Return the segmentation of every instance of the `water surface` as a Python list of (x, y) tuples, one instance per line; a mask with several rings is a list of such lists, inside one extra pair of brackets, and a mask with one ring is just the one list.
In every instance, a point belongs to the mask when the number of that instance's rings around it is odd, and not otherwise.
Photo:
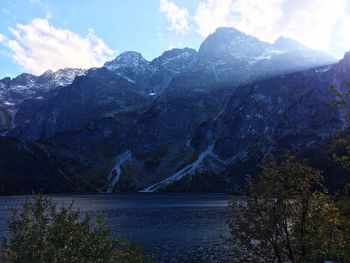
[[(155, 194), (145, 193), (135, 194), (91, 195), (66, 195), (52, 196), (54, 201), (64, 205), (70, 204), (74, 200), (74, 206), (82, 211), (86, 211), (94, 215), (102, 212), (107, 224), (111, 227), (114, 237), (126, 237), (131, 240), (142, 243), (147, 251), (155, 254), (156, 262), (229, 262), (234, 258), (231, 247), (221, 236), (228, 236), (228, 228), (226, 222), (230, 213), (228, 206), (229, 196), (222, 194), (181, 194), (159, 193)], [(19, 207), (20, 202), (31, 197), (21, 196), (0, 197), (0, 230), (2, 234), (6, 234), (6, 222), (10, 216), (10, 208)]]

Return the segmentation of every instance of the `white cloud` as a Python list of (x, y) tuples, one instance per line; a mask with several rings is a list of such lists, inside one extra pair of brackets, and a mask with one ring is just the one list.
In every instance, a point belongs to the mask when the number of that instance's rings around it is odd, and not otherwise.
[(209, 0), (206, 2), (201, 2), (198, 7), (195, 14), (194, 18), (197, 25), (197, 32), (201, 35), (205, 37), (216, 30), (217, 27), (226, 26), (232, 26), (234, 23), (234, 18), (231, 12), (232, 10), (232, 0), (223, 0), (219, 1), (215, 0)]
[(88, 68), (100, 66), (106, 61), (112, 58), (115, 52), (107, 46), (102, 39), (96, 36), (93, 30), (90, 30), (86, 37), (82, 37), (72, 31), (55, 27), (49, 24), (48, 19), (35, 19), (29, 24), (25, 25), (21, 24), (17, 24), (15, 28), (9, 28), (13, 35), (13, 39), (6, 38), (0, 34), (0, 42), (9, 48), (12, 54), (12, 59), (25, 70), (35, 74), (40, 74), (49, 69), (54, 70), (66, 67), (71, 67)]
[(169, 0), (160, 0), (160, 11), (165, 13), (170, 21), (172, 30), (183, 34), (192, 29), (204, 37), (215, 31), (219, 27), (234, 27), (246, 33), (257, 37), (262, 40), (273, 42), (280, 36), (290, 37), (312, 48), (326, 50), (332, 50), (331, 46), (337, 46), (346, 49), (350, 49), (350, 5), (349, 0), (335, 0), (331, 1), (319, 0), (266, 0), (262, 1), (254, 0), (202, 0), (199, 4), (194, 14), (190, 14), (186, 8), (181, 9)]
[(285, 0), (266, 0), (262, 1), (246, 0), (238, 0), (233, 3), (231, 7), (231, 11), (234, 15), (233, 23), (232, 25), (245, 32), (253, 35), (263, 40), (269, 41), (271, 42), (281, 35), (281, 32), (278, 32), (277, 28), (281, 19), (283, 19), (284, 14), (280, 8), (280, 4)]
[[(339, 49), (343, 50), (347, 50), (346, 51), (350, 49), (350, 17), (344, 17), (336, 33), (336, 36), (335, 36), (338, 41), (337, 43), (339, 48)], [(338, 55), (342, 55), (341, 53)]]
[(220, 26), (231, 26), (264, 40), (272, 42), (278, 37), (282, 35), (290, 37), (295, 39), (310, 47), (321, 49), (327, 48), (331, 39), (332, 31), (339, 20), (343, 19), (346, 2), (346, 0), (335, 0), (331, 1), (317, 0), (266, 0), (262, 1), (250, 0), (208, 0), (199, 4), (194, 18), (197, 25), (197, 30), (202, 36), (206, 36)]
[(337, 24), (341, 22), (346, 15), (344, 12), (346, 4), (346, 0), (335, 0), (331, 1), (317, 0), (287, 0), (280, 6), (283, 13), (283, 17), (279, 22), (279, 27), (276, 32), (280, 32), (301, 42), (310, 47), (325, 50), (330, 45), (332, 41), (339, 41), (336, 39), (332, 39), (333, 31)]
[(4, 43), (6, 41), (6, 37), (0, 33), (0, 43)]
[(188, 10), (185, 8), (180, 8), (175, 4), (169, 0), (160, 0), (160, 9), (159, 7), (160, 12), (164, 13), (170, 22), (171, 23), (170, 30), (183, 35), (190, 29), (189, 24), (189, 18), (190, 18)]

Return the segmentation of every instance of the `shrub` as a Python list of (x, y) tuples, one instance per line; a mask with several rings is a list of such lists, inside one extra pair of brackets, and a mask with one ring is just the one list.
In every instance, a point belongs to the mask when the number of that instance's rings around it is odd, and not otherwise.
[(231, 204), (233, 214), (229, 225), (232, 236), (231, 240), (235, 245), (239, 257), (244, 262), (322, 262), (326, 260), (333, 260), (337, 262), (350, 262), (346, 251), (349, 234), (349, 230), (344, 223), (347, 221), (337, 204), (334, 196), (326, 194), (323, 185), (323, 176), (319, 171), (311, 167), (305, 162), (298, 162), (294, 156), (286, 155), (284, 160), (280, 162), (270, 155), (264, 159), (261, 166), (262, 171), (258, 180), (248, 179), (248, 197), (241, 200), (234, 199)]
[(111, 239), (110, 230), (104, 223), (101, 217), (93, 221), (89, 215), (73, 209), (73, 203), (67, 207), (61, 206), (59, 207), (49, 199), (40, 195), (35, 195), (32, 201), (26, 201), (22, 203), (22, 209), (18, 210), (13, 210), (12, 217), (8, 225), (9, 231), (9, 239), (3, 238), (1, 249), (1, 258), (2, 262), (16, 263), (53, 263), (60, 262), (75, 263), (79, 262), (84, 263), (133, 262), (152, 262), (151, 256), (144, 254), (142, 247), (123, 239), (119, 239), (115, 240)]

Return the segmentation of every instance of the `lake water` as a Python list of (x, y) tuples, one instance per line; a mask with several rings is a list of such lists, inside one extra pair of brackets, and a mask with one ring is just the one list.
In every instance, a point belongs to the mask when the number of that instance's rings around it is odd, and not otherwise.
[[(143, 244), (146, 250), (154, 254), (157, 262), (232, 262), (234, 258), (231, 246), (222, 237), (228, 235), (228, 228), (226, 222), (230, 214), (228, 204), (229, 196), (222, 194), (172, 194), (168, 193), (146, 194), (139, 193), (135, 194), (91, 195), (72, 195), (52, 196), (53, 201), (66, 205), (75, 200), (74, 207), (92, 214), (103, 213), (107, 224), (111, 227), (114, 237), (124, 237)], [(0, 197), (0, 233), (6, 236), (6, 223), (10, 215), (10, 208), (19, 207), (20, 202), (28, 198), (24, 196), (16, 196), (14, 197)]]

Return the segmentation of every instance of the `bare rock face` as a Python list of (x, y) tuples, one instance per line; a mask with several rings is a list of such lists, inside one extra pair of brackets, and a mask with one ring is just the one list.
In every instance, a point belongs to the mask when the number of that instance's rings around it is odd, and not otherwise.
[[(342, 113), (330, 105), (335, 96), (328, 89), (329, 85), (343, 82), (350, 77), (350, 54), (338, 63), (324, 53), (308, 49), (291, 39), (281, 38), (271, 45), (231, 28), (220, 28), (205, 40), (198, 51), (187, 48), (167, 51), (152, 61), (147, 61), (138, 52), (125, 52), (101, 68), (96, 68), (85, 71), (65, 69), (54, 73), (49, 71), (39, 77), (23, 74), (16, 78), (0, 80), (0, 129), (3, 135), (17, 137), (20, 145), (22, 139), (51, 145), (47, 153), (55, 155), (55, 169), (68, 162), (79, 168), (64, 170), (65, 178), (83, 178), (84, 184), (78, 180), (72, 185), (67, 181), (59, 181), (58, 185), (67, 184), (73, 187), (59, 188), (63, 191), (78, 190), (109, 191), (232, 191), (242, 183), (243, 177), (249, 170), (247, 164), (253, 167), (265, 153), (279, 149), (288, 149), (299, 152), (334, 135), (343, 128)], [(1, 178), (5, 182), (10, 172), (8, 167)], [(35, 169), (46, 166), (33, 157), (32, 161), (38, 163)], [(6, 163), (5, 152), (0, 160)], [(16, 152), (20, 153), (23, 147), (17, 147)], [(22, 169), (30, 169), (27, 162)]]
[[(84, 75), (86, 71), (81, 69), (76, 69), (64, 68), (66, 69), (61, 69), (55, 72), (49, 70), (40, 76), (36, 76), (24, 73), (13, 79), (7, 78), (0, 80), (0, 108), (2, 113), (0, 119), (0, 134), (5, 133), (16, 126), (24, 123), (21, 121), (28, 121), (28, 119), (24, 120), (16, 119), (16, 115), (22, 106), (22, 104), (28, 104), (28, 103), (36, 105), (47, 99), (51, 96), (56, 94), (59, 89), (72, 83), (75, 77)], [(34, 105), (30, 111), (30, 115), (35, 112), (35, 107)]]
[(341, 89), (344, 85), (345, 84), (350, 82), (350, 74), (349, 76), (350, 68), (350, 51), (348, 52), (346, 52), (343, 59), (338, 62), (333, 68), (334, 73), (333, 80), (333, 84), (337, 85)]

